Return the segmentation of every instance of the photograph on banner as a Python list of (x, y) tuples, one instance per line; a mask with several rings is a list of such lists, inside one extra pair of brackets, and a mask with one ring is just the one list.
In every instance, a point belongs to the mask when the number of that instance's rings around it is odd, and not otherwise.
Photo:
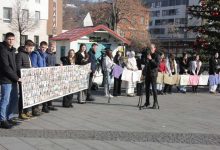
[(81, 66), (75, 65), (63, 66), (49, 67), (41, 68), (21, 69), (22, 87), (23, 108), (27, 108), (51, 100), (59, 98), (72, 93), (75, 93), (82, 90), (88, 89), (89, 77), (90, 71), (91, 73), (90, 64), (86, 65)]

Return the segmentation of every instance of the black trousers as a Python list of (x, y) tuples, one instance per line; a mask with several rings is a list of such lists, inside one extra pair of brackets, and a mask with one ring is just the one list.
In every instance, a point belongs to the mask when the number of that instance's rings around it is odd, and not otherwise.
[(63, 97), (63, 107), (70, 107), (72, 105), (73, 95), (74, 94), (70, 94)]
[(87, 91), (87, 99), (91, 98), (91, 89), (92, 85), (93, 73), (90, 73), (89, 81), (89, 85)]
[(157, 92), (156, 83), (157, 77), (155, 76), (146, 76), (145, 79), (145, 84), (146, 90), (145, 88), (146, 92), (146, 101), (145, 105), (149, 105), (150, 103), (150, 85), (152, 86), (152, 90), (153, 94), (154, 104), (158, 103), (157, 96)]
[(120, 96), (121, 94), (121, 82), (122, 84), (121, 76), (117, 79), (118, 78), (114, 78), (114, 82), (113, 95), (116, 96)]
[(171, 93), (172, 93), (172, 86), (173, 85), (165, 84), (163, 92), (166, 93), (166, 92)]

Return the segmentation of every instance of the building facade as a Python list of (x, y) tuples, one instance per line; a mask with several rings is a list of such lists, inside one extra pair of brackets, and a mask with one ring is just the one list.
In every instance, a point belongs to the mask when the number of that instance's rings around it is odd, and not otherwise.
[(63, 1), (61, 0), (49, 0), (49, 10), (48, 23), (47, 28), (49, 37), (52, 37), (61, 33), (62, 33), (63, 25)]
[(149, 26), (149, 31), (151, 35), (152, 41), (159, 44), (161, 48), (163, 48), (165, 52), (172, 53), (180, 54), (184, 51), (192, 49), (192, 46), (196, 36), (195, 34), (188, 32), (186, 32), (187, 26), (189, 26), (193, 24), (199, 24), (202, 22), (199, 20), (193, 19), (188, 16), (187, 11), (187, 7), (193, 5), (198, 5), (199, 1), (200, 0), (144, 0), (150, 9), (151, 20)]
[[(20, 44), (24, 44), (25, 40), (29, 39), (33, 40), (36, 44), (39, 44), (41, 40), (42, 41), (48, 41), (47, 25), (48, 17), (48, 4), (49, 4), (48, 0), (10, 0), (4, 1), (6, 0), (0, 0), (0, 41), (3, 41), (5, 33), (10, 32), (16, 33), (15, 34), (16, 38), (16, 42), (15, 46), (16, 48), (20, 46)], [(22, 33), (21, 40), (19, 35), (18, 24), (20, 24), (20, 26), (25, 27)], [(18, 23), (18, 18), (22, 19), (24, 21)], [(18, 13), (20, 13), (20, 17), (18, 17)]]

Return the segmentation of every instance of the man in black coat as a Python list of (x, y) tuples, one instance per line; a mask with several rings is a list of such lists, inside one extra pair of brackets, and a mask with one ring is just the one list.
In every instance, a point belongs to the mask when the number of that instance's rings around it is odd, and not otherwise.
[(89, 86), (87, 92), (87, 96), (86, 100), (88, 101), (92, 101), (96, 100), (92, 97), (91, 93), (92, 81), (92, 80), (94, 76), (95, 72), (97, 68), (97, 59), (95, 55), (98, 47), (98, 44), (94, 43), (93, 43), (91, 48), (90, 49), (88, 53), (89, 57), (89, 61), (91, 64), (91, 71), (92, 71), (90, 75), (89, 82)]
[[(30, 68), (32, 67), (30, 59), (30, 53), (34, 50), (34, 46), (35, 46), (34, 42), (30, 40), (28, 40), (25, 42), (25, 46), (22, 46), (18, 48), (18, 54), (16, 56), (16, 63), (18, 76), (21, 77), (21, 69), (26, 68)], [(19, 118), (24, 119), (28, 119), (32, 116), (31, 113), (31, 109), (29, 108), (23, 109), (23, 105), (22, 94), (21, 84), (19, 84), (19, 107), (18, 105), (19, 113)], [(34, 114), (32, 115), (38, 116), (41, 114)]]
[(153, 104), (152, 109), (159, 109), (159, 106), (157, 98), (156, 79), (157, 81), (158, 69), (160, 60), (159, 56), (156, 51), (156, 48), (154, 44), (151, 44), (151, 49), (146, 53), (145, 58), (145, 67), (143, 71), (143, 73), (145, 76), (146, 94), (146, 102), (144, 106), (148, 108), (150, 105), (150, 85), (152, 86), (152, 90), (154, 99), (154, 103)]
[[(54, 42), (50, 42), (52, 43), (49, 43), (49, 46), (46, 52), (46, 66), (49, 67), (58, 65), (56, 63), (56, 46)], [(59, 110), (52, 105), (52, 101), (48, 101), (47, 103), (48, 109), (54, 111), (56, 111)]]
[(18, 123), (13, 120), (13, 119), (18, 112), (18, 99), (17, 82), (20, 81), (19, 76), (18, 78), (17, 72), (15, 58), (15, 53), (16, 49), (13, 47), (15, 40), (15, 35), (10, 32), (6, 34), (4, 42), (0, 43), (0, 83), (1, 89), (0, 110), (0, 120), (1, 128), (11, 128), (13, 124), (14, 125)]

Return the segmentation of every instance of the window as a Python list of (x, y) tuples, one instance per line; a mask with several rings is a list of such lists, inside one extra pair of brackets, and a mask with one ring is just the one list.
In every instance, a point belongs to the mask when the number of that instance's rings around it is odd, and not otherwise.
[(40, 0), (35, 0), (35, 3), (40, 3)]
[(12, 16), (12, 8), (10, 8), (4, 7), (3, 10), (3, 21), (9, 23), (11, 22)]
[(156, 25), (161, 25), (161, 20), (155, 20), (155, 25), (158, 26)]
[(167, 10), (163, 10), (162, 12), (162, 16), (171, 16), (179, 14), (178, 13), (178, 9), (171, 9)]
[(155, 8), (155, 3), (151, 3), (151, 8)]
[(38, 23), (40, 20), (40, 11), (35, 11), (35, 23)]
[(29, 11), (25, 9), (22, 9), (22, 19), (24, 22), (28, 21), (29, 17)]
[(28, 36), (26, 35), (21, 35), (21, 42), (20, 40), (21, 46), (24, 46), (25, 42), (28, 38)]
[(36, 44), (35, 47), (37, 50), (39, 46), (39, 36), (35, 35), (34, 38), (34, 43)]
[(184, 18), (176, 18), (175, 21), (176, 24), (185, 24), (186, 23), (186, 19)]
[(160, 15), (160, 11), (152, 11), (151, 13), (152, 17), (159, 17)]
[(165, 29), (163, 28), (153, 28), (155, 29), (150, 29), (150, 33), (153, 34), (165, 34)]

